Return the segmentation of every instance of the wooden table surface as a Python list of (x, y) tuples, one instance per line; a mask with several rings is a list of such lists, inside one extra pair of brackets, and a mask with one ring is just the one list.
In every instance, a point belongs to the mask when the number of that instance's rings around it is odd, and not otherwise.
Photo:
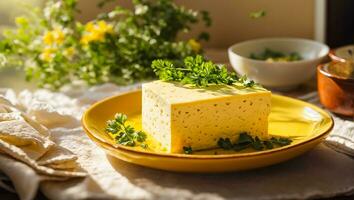
[[(0, 73), (0, 88), (11, 88), (16, 91), (20, 91), (24, 89), (34, 90), (36, 87), (34, 83), (29, 83), (24, 81), (24, 76), (22, 72), (11, 69), (3, 69)], [(225, 49), (210, 49), (206, 51), (206, 56), (210, 59), (217, 63), (222, 63), (227, 65), (231, 70), (228, 60), (227, 53)], [(292, 91), (287, 92), (286, 95), (295, 97), (301, 95), (314, 91), (316, 91), (316, 82), (315, 78), (310, 81), (300, 86), (296, 89)], [(14, 200), (19, 199), (17, 195), (0, 188), (0, 200)], [(332, 199), (341, 200), (354, 200), (354, 194), (350, 196), (340, 196), (333, 198), (328, 198), (328, 200)], [(48, 199), (39, 191), (35, 199), (38, 200), (43, 200)]]

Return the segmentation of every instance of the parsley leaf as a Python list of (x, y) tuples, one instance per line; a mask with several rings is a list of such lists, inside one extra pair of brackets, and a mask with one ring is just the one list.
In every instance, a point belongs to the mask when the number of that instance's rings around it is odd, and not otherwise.
[(267, 150), (268, 149), (273, 149), (274, 147), (272, 142), (265, 140), (267, 141), (263, 141), (263, 143)]
[(233, 148), (233, 145), (229, 138), (225, 138), (224, 140), (224, 138), (220, 138), (217, 143), (219, 147), (220, 147), (226, 150), (229, 150)]
[(125, 124), (127, 120), (127, 116), (126, 115), (121, 113), (117, 113), (115, 116), (114, 120), (109, 120), (107, 123), (106, 132), (107, 132), (111, 133), (114, 137), (115, 141), (119, 144), (121, 144), (127, 146), (136, 146), (137, 143), (140, 143), (140, 147), (147, 148), (147, 144), (144, 143), (147, 137), (147, 135), (142, 131), (136, 131), (132, 126), (128, 125)]
[(251, 87), (256, 84), (254, 81), (248, 80), (246, 76), (243, 76), (239, 79), (235, 72), (228, 72), (225, 66), (221, 65), (222, 66), (217, 65), (210, 61), (205, 60), (202, 55), (198, 55), (194, 57), (190, 56), (184, 59), (183, 63), (179, 62), (174, 62), (170, 60), (163, 60), (159, 59), (152, 62), (152, 68), (160, 80), (167, 81), (174, 81), (179, 82), (183, 84), (190, 84), (199, 87), (203, 87), (207, 86), (211, 84), (222, 84), (231, 85), (235, 83), (240, 83), (246, 87)]
[(237, 144), (248, 144), (254, 142), (253, 138), (249, 135), (246, 133), (241, 133), (239, 136), (239, 138), (237, 142)]
[(192, 147), (188, 146), (184, 146), (183, 149), (185, 154), (192, 154), (193, 152)]
[(280, 146), (284, 146), (289, 145), (292, 141), (290, 139), (286, 138), (278, 138), (272, 137), (270, 140), (272, 143)]
[(255, 150), (259, 150), (258, 151), (263, 149), (264, 148), (263, 145), (262, 141), (256, 136), (253, 143), (252, 142), (252, 146)]

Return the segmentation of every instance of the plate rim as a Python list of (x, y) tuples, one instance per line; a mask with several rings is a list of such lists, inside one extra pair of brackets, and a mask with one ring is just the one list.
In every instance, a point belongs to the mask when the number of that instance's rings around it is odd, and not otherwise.
[(96, 102), (86, 109), (82, 116), (81, 120), (81, 124), (84, 130), (85, 134), (89, 137), (92, 142), (90, 135), (96, 139), (98, 143), (99, 142), (109, 146), (116, 150), (121, 151), (126, 151), (130, 153), (139, 154), (143, 154), (146, 156), (152, 156), (174, 158), (202, 159), (218, 159), (233, 158), (254, 157), (277, 153), (302, 146), (306, 144), (320, 139), (324, 137), (330, 133), (333, 129), (334, 125), (334, 121), (332, 115), (329, 114), (329, 112), (315, 105), (301, 100), (286, 96), (271, 93), (271, 95), (280, 98), (287, 99), (293, 101), (297, 101), (303, 104), (306, 104), (314, 108), (318, 111), (322, 111), (324, 113), (329, 117), (331, 125), (327, 130), (314, 137), (292, 145), (285, 146), (264, 151), (251, 152), (234, 154), (210, 155), (181, 154), (173, 153), (163, 153), (155, 152), (140, 150), (118, 144), (114, 145), (99, 138), (92, 133), (87, 126), (85, 119), (90, 111), (98, 105), (115, 98), (133, 93), (137, 93), (143, 91), (140, 89), (135, 89), (127, 92), (123, 92), (119, 94), (104, 98), (101, 100)]

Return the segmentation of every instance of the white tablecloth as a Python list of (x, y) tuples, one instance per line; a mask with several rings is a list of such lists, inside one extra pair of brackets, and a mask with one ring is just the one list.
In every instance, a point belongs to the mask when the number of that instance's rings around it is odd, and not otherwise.
[[(5, 154), (0, 154), (0, 171), (4, 172), (13, 182), (16, 190), (22, 199), (33, 199), (38, 188), (46, 196), (51, 199), (152, 199), (303, 199), (319, 197), (329, 197), (354, 193), (354, 161), (353, 157), (354, 141), (354, 123), (351, 119), (345, 120), (335, 117), (336, 126), (326, 141), (328, 145), (322, 144), (306, 154), (284, 163), (257, 170), (224, 174), (184, 174), (168, 172), (145, 168), (127, 163), (108, 156), (87, 137), (80, 126), (81, 113), (92, 103), (102, 98), (140, 87), (136, 85), (122, 88), (111, 84), (106, 84), (85, 90), (79, 88), (67, 90), (60, 93), (54, 93), (44, 90), (38, 90), (33, 93), (26, 91), (16, 94), (10, 90), (2, 90), (3, 96), (19, 109), (49, 129), (51, 139), (55, 144), (72, 152), (77, 158), (77, 162), (88, 175), (84, 178), (58, 178), (57, 176), (40, 173), (32, 167)], [(311, 102), (318, 103), (317, 95), (313, 93), (300, 98)], [(2, 182), (0, 177), (0, 187), (6, 187)]]

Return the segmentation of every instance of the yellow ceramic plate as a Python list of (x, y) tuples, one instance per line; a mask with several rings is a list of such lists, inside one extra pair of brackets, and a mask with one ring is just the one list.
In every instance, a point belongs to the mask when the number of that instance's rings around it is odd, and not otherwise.
[(321, 109), (311, 104), (287, 97), (276, 95), (272, 95), (272, 110), (269, 119), (269, 133), (275, 136), (292, 137), (294, 141), (291, 145), (270, 150), (258, 151), (245, 150), (240, 152), (230, 151), (224, 151), (219, 149), (197, 152), (191, 155), (181, 154), (169, 154), (155, 149), (159, 148), (151, 138), (148, 140), (149, 150), (145, 150), (141, 148), (133, 148), (115, 144), (114, 140), (108, 135), (105, 132), (106, 121), (113, 118), (115, 113), (119, 112), (127, 114), (130, 121), (128, 123), (134, 126), (137, 130), (141, 130), (141, 91), (135, 91), (112, 97), (99, 102), (90, 107), (83, 115), (82, 122), (84, 128), (87, 134), (97, 145), (101, 147), (109, 154), (119, 159), (135, 164), (153, 168), (171, 171), (190, 172), (204, 173), (236, 171), (258, 168), (278, 163), (291, 159), (306, 152), (321, 142), (333, 127), (333, 121), (330, 115)]

